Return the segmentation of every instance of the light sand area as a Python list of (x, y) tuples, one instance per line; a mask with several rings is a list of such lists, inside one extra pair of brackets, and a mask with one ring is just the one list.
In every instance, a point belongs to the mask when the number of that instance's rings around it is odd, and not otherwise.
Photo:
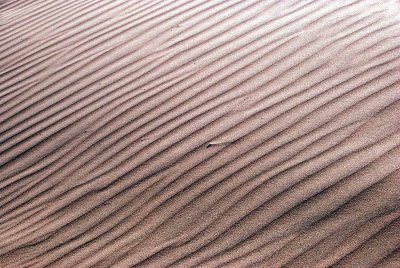
[(0, 267), (18, 268), (23, 267), (298, 267), (400, 267), (400, 2), (396, 0), (72, 0), (1, 0), (0, 5)]

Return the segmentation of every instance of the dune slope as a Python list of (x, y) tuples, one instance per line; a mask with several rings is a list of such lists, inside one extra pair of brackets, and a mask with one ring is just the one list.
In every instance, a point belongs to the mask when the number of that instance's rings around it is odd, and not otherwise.
[(369, 267), (400, 267), (400, 5), (398, 1), (372, 0), (229, 0), (134, 0), (130, 1), (96, 0), (6, 0), (0, 2), (0, 267)]

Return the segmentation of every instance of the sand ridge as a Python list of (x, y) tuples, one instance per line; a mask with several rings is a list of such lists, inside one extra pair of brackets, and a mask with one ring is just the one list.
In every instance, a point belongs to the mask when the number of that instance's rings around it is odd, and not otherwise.
[(61, 1), (11, 0), (0, 2), (0, 267), (371, 267), (399, 267), (400, 225), (400, 13), (398, 1), (364, 0), (285, 0), (281, 1), (249, 0), (212, 1), (180, 0), (101, 1), (97, 0)]

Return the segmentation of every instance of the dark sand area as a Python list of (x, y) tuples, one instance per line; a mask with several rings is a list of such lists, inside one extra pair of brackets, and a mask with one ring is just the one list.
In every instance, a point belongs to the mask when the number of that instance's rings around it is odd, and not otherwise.
[(0, 5), (0, 267), (18, 268), (23, 267), (268, 267), (356, 267), (400, 267), (400, 2), (395, 0), (52, 0), (1, 0)]

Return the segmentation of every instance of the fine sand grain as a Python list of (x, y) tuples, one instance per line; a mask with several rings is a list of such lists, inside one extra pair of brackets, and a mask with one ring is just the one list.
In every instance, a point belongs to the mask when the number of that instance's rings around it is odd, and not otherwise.
[(55, 0), (1, 0), (0, 5), (0, 267), (302, 267), (400, 267), (400, 2), (396, 0)]

